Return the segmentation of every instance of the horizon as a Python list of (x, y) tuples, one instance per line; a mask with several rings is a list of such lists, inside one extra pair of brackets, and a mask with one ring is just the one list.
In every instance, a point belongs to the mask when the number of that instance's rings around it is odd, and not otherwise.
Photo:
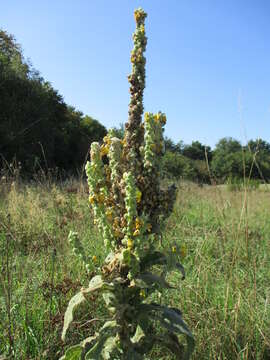
[(241, 0), (236, 4), (231, 0), (222, 5), (209, 0), (198, 6), (194, 0), (180, 3), (175, 0), (169, 2), (168, 6), (162, 8), (161, 1), (136, 1), (128, 4), (122, 0), (110, 5), (105, 0), (88, 2), (81, 0), (76, 3), (61, 0), (56, 3), (38, 4), (32, 0), (21, 3), (17, 0), (13, 0), (3, 5), (0, 17), (2, 29), (13, 35), (22, 47), (25, 58), (30, 59), (33, 66), (63, 97), (65, 102), (97, 120), (109, 129), (127, 121), (129, 97), (127, 75), (131, 72), (130, 55), (132, 44), (132, 34), (135, 29), (133, 14), (135, 8), (142, 6), (148, 14), (146, 21), (146, 33), (148, 40), (146, 55), (146, 86), (144, 100), (145, 111), (156, 112), (160, 110), (166, 113), (168, 122), (164, 133), (176, 143), (182, 140), (186, 145), (197, 140), (213, 148), (221, 138), (232, 137), (244, 144), (250, 139), (260, 138), (270, 142), (270, 127), (269, 123), (270, 107), (270, 73), (268, 66), (270, 59), (270, 49), (268, 42), (270, 27), (267, 21), (267, 11), (270, 6), (265, 0), (256, 5), (254, 2)]

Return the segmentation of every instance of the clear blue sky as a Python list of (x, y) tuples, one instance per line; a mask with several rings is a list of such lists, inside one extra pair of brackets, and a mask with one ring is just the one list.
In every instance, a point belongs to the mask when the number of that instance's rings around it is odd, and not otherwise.
[(0, 25), (3, 29), (15, 35), (24, 50), (25, 57), (30, 58), (34, 66), (63, 96), (67, 103), (96, 118), (108, 128), (126, 121), (129, 98), (127, 76), (131, 70), (130, 57), (134, 27), (133, 10), (139, 6), (143, 7), (149, 15), (146, 21), (146, 32), (148, 37), (147, 56), (147, 78), (144, 104), (146, 111), (155, 112), (159, 110), (164, 111), (167, 115), (166, 135), (176, 141), (183, 140), (186, 144), (195, 139), (213, 146), (221, 137), (231, 136), (245, 142), (245, 139), (261, 137), (270, 142), (270, 2), (266, 0), (162, 0), (42, 0), (1, 0)]

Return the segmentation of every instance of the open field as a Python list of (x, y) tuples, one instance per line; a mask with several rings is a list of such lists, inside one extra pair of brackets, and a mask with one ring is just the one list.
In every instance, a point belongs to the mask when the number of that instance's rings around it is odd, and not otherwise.
[[(196, 344), (194, 359), (270, 359), (270, 188), (261, 188), (255, 191), (230, 192), (224, 187), (199, 187), (193, 184), (180, 184), (174, 212), (168, 221), (161, 246), (171, 247), (175, 244), (186, 245), (187, 255), (183, 262), (187, 276), (183, 282), (178, 273), (172, 274), (170, 282), (178, 288), (165, 294), (159, 301), (178, 307), (183, 311), (183, 316), (195, 336)], [(67, 241), (68, 234), (71, 229), (79, 232), (82, 242), (97, 259), (91, 267), (94, 275), (106, 254), (102, 241), (95, 228), (89, 212), (86, 187), (77, 182), (71, 182), (67, 185), (16, 185), (2, 184), (0, 190), (0, 246), (1, 276), (0, 299), (0, 352), (5, 358), (26, 359), (57, 359), (62, 355), (64, 347), (60, 339), (64, 313), (69, 299), (82, 286), (87, 284), (87, 275), (83, 267), (73, 255)], [(93, 297), (93, 301), (88, 305), (90, 317), (96, 317), (91, 323), (82, 318), (76, 322), (67, 340), (70, 345), (95, 331), (95, 324), (106, 317), (102, 302)], [(157, 347), (149, 359), (173, 359), (168, 353), (160, 353)]]

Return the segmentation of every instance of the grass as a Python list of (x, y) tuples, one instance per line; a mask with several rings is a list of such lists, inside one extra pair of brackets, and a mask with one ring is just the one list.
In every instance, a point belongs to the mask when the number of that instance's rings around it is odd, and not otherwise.
[[(170, 280), (178, 289), (164, 294), (160, 301), (180, 308), (196, 340), (196, 349), (193, 359), (270, 359), (270, 214), (269, 189), (265, 187), (252, 191), (229, 192), (227, 188), (210, 186), (199, 187), (193, 184), (180, 184), (175, 209), (167, 224), (161, 246), (170, 247), (175, 244), (186, 245), (187, 255), (184, 261), (187, 276), (183, 282), (177, 273), (173, 274)], [(87, 199), (87, 189), (81, 182), (70, 182), (66, 184), (18, 184), (1, 183), (0, 188), (0, 256), (1, 265), (0, 290), (0, 358), (31, 359), (58, 359), (62, 354), (66, 345), (60, 341), (64, 313), (69, 299), (89, 280), (82, 265), (73, 255), (67, 241), (67, 235), (71, 229), (79, 232), (82, 242), (91, 254), (98, 257), (91, 270), (94, 275), (106, 254), (102, 241), (95, 228), (90, 215)], [(70, 345), (95, 331), (95, 325), (105, 317), (102, 302), (93, 297), (93, 301), (88, 306), (88, 318), (78, 317), (67, 340)], [(149, 359), (173, 359), (170, 355), (155, 348)]]

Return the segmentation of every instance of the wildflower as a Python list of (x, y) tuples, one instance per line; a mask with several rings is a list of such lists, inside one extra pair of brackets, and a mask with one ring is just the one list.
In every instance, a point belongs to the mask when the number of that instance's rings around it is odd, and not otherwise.
[(185, 258), (187, 254), (187, 250), (186, 245), (182, 245), (180, 249), (180, 254), (182, 258)]
[(165, 125), (167, 120), (166, 117), (166, 116), (167, 115), (163, 114), (160, 120), (161, 120), (162, 125)]
[(118, 229), (115, 229), (114, 234), (115, 237), (119, 238), (122, 234)]
[(129, 249), (133, 248), (133, 240), (129, 238), (127, 241), (127, 245)]
[(143, 289), (141, 289), (140, 292), (140, 296), (145, 298), (146, 296), (145, 290)]
[(89, 200), (90, 204), (93, 204), (95, 200), (95, 199), (94, 195), (90, 195), (92, 196), (89, 196)]
[(104, 194), (102, 192), (100, 195), (99, 193), (98, 200), (101, 204), (102, 203), (104, 202), (105, 198)]
[(109, 136), (107, 134), (103, 139), (104, 142), (108, 145), (112, 144), (111, 143), (111, 140)]
[(94, 254), (92, 257), (92, 261), (95, 262), (97, 261), (97, 258)]
[(132, 53), (130, 60), (131, 60), (131, 63), (135, 63), (136, 59), (136, 55)]
[(102, 145), (100, 149), (100, 151), (101, 157), (102, 157), (108, 154), (109, 150), (108, 146), (104, 145)]
[(106, 211), (106, 215), (109, 221), (112, 221), (113, 215), (113, 213), (111, 209), (110, 209)]
[(136, 202), (139, 203), (141, 202), (142, 193), (141, 192), (138, 188), (136, 191)]
[(149, 112), (146, 112), (145, 115), (145, 120), (144, 118), (145, 122), (146, 123), (150, 121), (150, 116)]
[(176, 250), (176, 246), (172, 246), (172, 252), (175, 253), (176, 253), (177, 249)]
[(160, 117), (160, 113), (158, 113), (154, 115), (154, 120), (155, 122), (159, 122)]
[(138, 230), (142, 227), (143, 223), (143, 222), (138, 216), (135, 221), (135, 226), (136, 230)]
[(134, 17), (136, 22), (139, 20), (140, 16), (140, 14), (138, 10), (137, 9), (134, 13)]
[(140, 234), (140, 230), (138, 229), (136, 229), (133, 234), (134, 236), (138, 236)]

